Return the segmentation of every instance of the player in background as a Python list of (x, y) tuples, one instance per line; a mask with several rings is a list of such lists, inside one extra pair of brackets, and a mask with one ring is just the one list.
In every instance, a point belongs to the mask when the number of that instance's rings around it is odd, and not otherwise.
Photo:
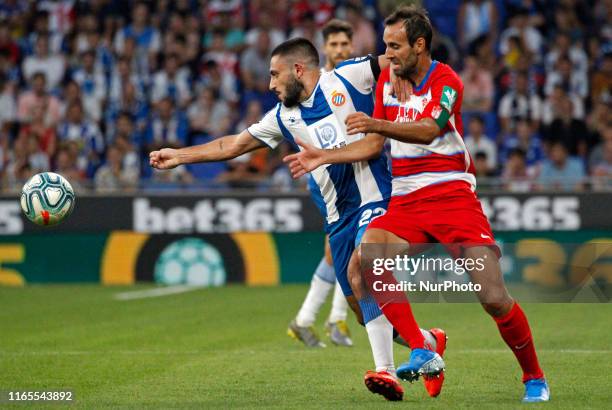
[[(363, 140), (334, 151), (324, 151), (300, 141), (302, 152), (287, 157), (292, 172), (296, 177), (323, 164), (337, 164), (363, 160), (362, 146), (386, 138), (391, 138), (393, 192), (387, 213), (371, 222), (362, 240), (362, 244), (401, 244), (408, 246), (436, 241), (444, 245), (451, 256), (483, 261), (484, 268), (469, 271), (472, 282), (482, 286), (477, 295), (483, 307), (493, 318), (503, 339), (513, 352), (522, 369), (525, 388), (524, 402), (549, 401), (549, 388), (539, 365), (529, 324), (521, 307), (507, 292), (498, 260), (500, 253), (475, 191), (474, 167), (462, 138), (461, 108), (463, 85), (458, 75), (448, 66), (431, 59), (432, 27), (425, 11), (414, 7), (401, 7), (385, 20), (384, 38), (387, 56), (392, 64), (380, 76), (376, 92), (376, 105), (373, 119), (364, 113), (356, 113), (346, 117), (348, 135), (368, 133)], [(362, 276), (360, 265), (371, 266), (371, 260), (351, 259), (350, 278), (356, 295), (363, 291), (372, 302), (379, 304), (384, 314), (409, 344), (412, 350), (409, 362), (400, 366), (396, 374), (403, 379), (414, 380), (420, 375), (431, 376), (431, 371), (440, 365), (436, 353), (427, 348), (405, 294), (399, 303), (383, 303), (367, 291), (368, 271)], [(403, 105), (383, 91), (388, 88), (390, 69), (399, 77), (411, 79), (414, 94)], [(392, 283), (395, 279), (388, 272), (385, 279)]]
[[(360, 322), (365, 324), (376, 368), (366, 379), (368, 388), (390, 400), (402, 400), (403, 388), (396, 378), (393, 356), (393, 328), (376, 304), (363, 305), (363, 310), (353, 294), (347, 276), (348, 263), (369, 222), (374, 218), (384, 214), (391, 190), (390, 177), (386, 159), (382, 152), (382, 139), (361, 134), (347, 135), (344, 121), (348, 115), (357, 111), (373, 112), (373, 85), (380, 72), (380, 63), (389, 64), (384, 55), (376, 59), (370, 56), (347, 61), (337, 66), (332, 72), (324, 73), (320, 71), (318, 52), (309, 40), (298, 38), (284, 42), (273, 50), (270, 65), (270, 88), (283, 101), (266, 114), (261, 121), (236, 135), (228, 135), (206, 144), (178, 149), (165, 148), (150, 153), (150, 165), (158, 169), (169, 169), (184, 164), (227, 160), (264, 146), (274, 148), (285, 139), (295, 145), (295, 138), (307, 141), (323, 149), (332, 150), (367, 139), (360, 150), (364, 160), (353, 164), (342, 164), (323, 167), (311, 173), (309, 180), (312, 195), (325, 220), (325, 229), (329, 237), (336, 277), (350, 305)], [(423, 330), (424, 337), (435, 345), (435, 339), (428, 331)]]
[[(321, 342), (313, 326), (319, 311), (333, 287), (334, 289), (331, 311), (325, 325), (327, 333), (333, 343), (340, 346), (352, 346), (353, 342), (346, 322), (348, 305), (341, 288), (336, 279), (329, 243), (327, 235), (325, 239), (324, 255), (313, 275), (309, 290), (303, 303), (295, 318), (291, 321), (287, 333), (292, 337), (302, 341), (308, 347), (325, 347), (325, 343)], [(324, 47), (323, 52), (326, 59), (323, 71), (330, 72), (339, 64), (350, 58), (353, 52), (352, 41), (353, 30), (350, 24), (342, 20), (332, 19), (323, 28)]]

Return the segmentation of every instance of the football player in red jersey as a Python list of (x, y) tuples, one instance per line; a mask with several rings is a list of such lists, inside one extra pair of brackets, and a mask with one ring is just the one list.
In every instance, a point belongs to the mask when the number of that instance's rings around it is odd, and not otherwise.
[[(513, 352), (522, 368), (525, 387), (524, 402), (549, 401), (549, 388), (539, 365), (529, 324), (521, 306), (507, 293), (499, 263), (500, 251), (496, 244), (488, 221), (474, 192), (476, 184), (473, 164), (462, 138), (461, 106), (463, 89), (461, 80), (451, 67), (431, 59), (432, 26), (425, 11), (415, 7), (400, 7), (385, 20), (384, 40), (390, 67), (381, 73), (377, 87), (375, 110), (372, 118), (363, 113), (353, 113), (346, 120), (348, 134), (363, 132), (391, 139), (393, 194), (387, 213), (370, 222), (361, 244), (377, 244), (383, 247), (393, 244), (416, 245), (434, 241), (443, 244), (452, 256), (483, 261), (483, 268), (469, 271), (472, 282), (482, 289), (476, 294), (484, 308), (494, 319), (503, 339)], [(441, 388), (441, 378), (436, 378), (444, 364), (439, 354), (427, 348), (406, 297), (402, 293), (402, 299), (386, 300), (376, 299), (382, 311), (412, 349), (410, 361), (397, 368), (398, 377), (413, 381), (423, 374), (429, 395), (436, 395)], [(301, 152), (286, 157), (294, 176), (298, 177), (323, 164), (343, 163), (361, 160), (366, 147), (358, 143), (338, 149), (324, 151), (303, 143)], [(409, 79), (413, 86), (413, 94), (406, 103), (400, 103), (388, 93), (390, 69), (399, 77)], [(356, 295), (368, 292), (367, 279), (361, 272), (361, 263), (370, 268), (372, 260), (351, 260), (350, 277)], [(376, 298), (375, 293), (371, 291), (369, 297)], [(394, 280), (389, 274), (387, 280)]]

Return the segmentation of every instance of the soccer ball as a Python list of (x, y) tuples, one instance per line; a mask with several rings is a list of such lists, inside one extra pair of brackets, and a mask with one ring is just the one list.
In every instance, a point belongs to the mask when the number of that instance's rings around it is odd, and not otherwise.
[(35, 175), (28, 180), (22, 188), (21, 199), (21, 208), (28, 219), (37, 224), (45, 226), (55, 225), (61, 222), (70, 215), (74, 208), (75, 200), (74, 190), (68, 181), (60, 175), (52, 172), (44, 172)]

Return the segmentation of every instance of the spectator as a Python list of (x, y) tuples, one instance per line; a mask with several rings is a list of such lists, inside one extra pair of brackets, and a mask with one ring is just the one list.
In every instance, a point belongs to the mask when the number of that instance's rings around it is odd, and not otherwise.
[(481, 116), (473, 116), (469, 123), (468, 129), (469, 133), (464, 140), (469, 153), (474, 157), (479, 153), (484, 153), (486, 160), (485, 167), (483, 168), (487, 175), (491, 175), (494, 174), (497, 168), (497, 148), (495, 143), (488, 137), (484, 133), (484, 122)]
[(355, 55), (362, 56), (369, 54), (374, 54), (376, 51), (376, 33), (370, 21), (364, 16), (362, 8), (351, 3), (348, 3), (346, 7), (346, 20), (353, 28), (353, 46)]
[(259, 93), (267, 93), (270, 80), (269, 68), (270, 54), (271, 50), (269, 33), (265, 31), (260, 31), (257, 43), (253, 46), (248, 47), (241, 57), (241, 78), (245, 89), (255, 91)]
[(19, 186), (24, 183), (27, 179), (33, 175), (29, 159), (29, 153), (26, 138), (16, 139), (13, 145), (13, 149), (8, 156), (5, 174), (6, 184), (9, 186)]
[(594, 163), (592, 169), (592, 176), (594, 177), (593, 184), (593, 188), (597, 190), (608, 190), (612, 189), (612, 140), (608, 139), (603, 143), (602, 151), (602, 155), (601, 159)]
[(548, 73), (547, 76), (545, 88), (545, 94), (549, 95), (553, 92), (554, 88), (559, 86), (568, 94), (575, 98), (584, 99), (587, 95), (589, 89), (587, 76), (580, 73), (574, 73), (572, 69), (572, 62), (569, 57), (564, 55), (559, 57), (556, 65), (556, 69)]
[(458, 42), (461, 49), (467, 52), (474, 41), (483, 35), (488, 35), (493, 42), (497, 37), (497, 23), (498, 17), (496, 8), (492, 1), (484, 0), (470, 0), (463, 2), (459, 10), (457, 26), (458, 36)]
[(0, 49), (0, 76), (3, 77), (7, 87), (9, 88), (12, 93), (15, 93), (21, 79), (20, 74), (19, 65), (11, 61), (11, 58), (8, 51)]
[[(215, 27), (220, 27), (226, 29), (224, 39), (225, 47), (229, 50), (236, 53), (241, 53), (246, 45), (246, 35), (244, 29), (244, 23), (245, 25), (244, 17), (241, 12), (235, 16), (228, 12), (219, 13), (219, 24)], [(212, 40), (211, 34), (209, 31), (204, 37), (204, 43), (205, 47), (209, 47)], [(258, 34), (265, 30), (257, 31)]]
[(56, 134), (54, 126), (49, 126), (45, 121), (45, 108), (42, 103), (32, 106), (30, 119), (28, 123), (23, 123), (19, 132), (19, 138), (25, 138), (32, 136), (35, 138), (39, 145), (41, 150), (46, 153), (49, 158), (54, 155), (56, 147)]
[(543, 190), (580, 191), (584, 189), (585, 175), (583, 164), (580, 160), (574, 157), (570, 157), (567, 149), (563, 143), (559, 141), (555, 141), (550, 148), (550, 157), (543, 162), (541, 171), (538, 178), (538, 187)]
[(64, 76), (65, 68), (65, 60), (61, 55), (55, 54), (50, 54), (49, 50), (48, 37), (43, 34), (37, 37), (34, 54), (25, 58), (22, 64), (23, 73), (26, 80), (29, 82), (36, 73), (42, 72), (46, 79), (46, 87), (48, 91), (56, 90)]
[(123, 56), (118, 59), (114, 70), (111, 75), (110, 84), (109, 99), (111, 103), (116, 104), (120, 103), (124, 92), (124, 88), (129, 84), (133, 85), (137, 100), (138, 99), (144, 99), (145, 91), (145, 84), (141, 80), (137, 74), (131, 71), (131, 63), (128, 57)]
[(164, 98), (159, 101), (145, 133), (145, 142), (147, 151), (153, 150), (155, 147), (166, 146), (170, 145), (176, 147), (180, 147), (187, 144), (188, 122), (186, 117), (181, 111), (176, 110), (170, 98)]
[(517, 124), (515, 133), (511, 134), (505, 136), (501, 144), (500, 151), (500, 162), (504, 163), (508, 161), (511, 153), (518, 149), (522, 151), (524, 155), (526, 163), (529, 167), (538, 167), (544, 157), (544, 152), (541, 139), (537, 134), (533, 132), (529, 122), (525, 120), (520, 120)]
[(77, 167), (78, 148), (78, 144), (75, 140), (71, 142), (68, 142), (61, 145), (58, 150), (55, 157), (55, 164), (54, 171), (69, 180), (73, 188), (77, 189), (84, 180), (84, 173)]
[(584, 50), (580, 47), (571, 43), (571, 38), (568, 33), (562, 32), (557, 33), (555, 41), (550, 51), (546, 54), (545, 63), (547, 73), (551, 73), (555, 71), (558, 62), (560, 58), (569, 58), (571, 63), (572, 77), (576, 76), (583, 79), (587, 76), (589, 65), (588, 57)]
[(511, 192), (530, 192), (533, 186), (533, 182), (534, 178), (533, 173), (527, 165), (526, 154), (521, 148), (516, 148), (511, 150), (505, 163), (505, 167), (502, 174), (502, 178), (504, 182), (503, 188)]
[(18, 44), (13, 40), (10, 30), (10, 28), (7, 21), (0, 20), (0, 53), (4, 54), (10, 63), (14, 65), (17, 64), (20, 58), (20, 52)]
[(570, 115), (574, 110), (573, 106), (574, 102), (566, 95), (561, 95), (560, 99), (556, 104), (554, 112), (554, 117), (552, 121), (548, 126), (544, 128), (544, 136), (547, 141), (558, 141), (562, 142), (572, 155), (579, 155), (585, 158), (587, 151), (587, 145), (589, 134), (585, 122)]
[(513, 131), (517, 121), (523, 119), (530, 121), (532, 128), (537, 129), (540, 124), (542, 103), (538, 95), (529, 91), (527, 74), (523, 72), (516, 74), (516, 81), (515, 90), (509, 92), (503, 96), (500, 102), (498, 113), (501, 123), (502, 131), (506, 133)]
[(92, 177), (100, 163), (105, 147), (104, 140), (97, 124), (86, 118), (82, 104), (76, 101), (67, 107), (66, 118), (58, 127), (58, 140), (61, 142), (72, 142), (76, 143), (76, 152), (77, 160), (76, 164), (79, 171), (83, 173), (88, 177)]
[(115, 37), (114, 42), (115, 50), (120, 54), (125, 51), (126, 43), (127, 39), (133, 39), (138, 50), (144, 52), (148, 52), (154, 56), (159, 52), (161, 44), (160, 34), (154, 27), (150, 25), (149, 18), (149, 12), (147, 4), (143, 2), (138, 2), (133, 8), (131, 24), (118, 31)]
[(167, 54), (165, 58), (163, 70), (158, 71), (153, 78), (152, 95), (152, 102), (155, 104), (163, 98), (170, 98), (175, 105), (182, 107), (186, 107), (189, 103), (191, 99), (191, 95), (189, 81), (189, 73), (187, 69), (180, 66), (179, 57), (174, 54)]
[(25, 143), (27, 148), (27, 152), (30, 172), (34, 174), (50, 170), (50, 160), (47, 152), (43, 151), (40, 146), (38, 136), (32, 133), (24, 135)]
[(489, 165), (489, 161), (486, 152), (482, 151), (477, 151), (474, 156), (474, 160), (475, 174), (477, 178), (488, 178), (492, 176), (492, 174)]
[(8, 131), (13, 122), (17, 119), (16, 110), (16, 105), (14, 96), (12, 90), (9, 86), (5, 78), (0, 73), (0, 134), (3, 134)]
[(224, 43), (224, 30), (214, 30), (211, 45), (208, 51), (203, 57), (204, 61), (215, 61), (217, 67), (218, 67), (220, 75), (226, 78), (232, 84), (236, 84), (237, 80), (236, 73), (239, 61), (236, 54), (226, 49)]
[(135, 131), (140, 134), (146, 129), (149, 115), (149, 107), (146, 101), (138, 97), (137, 91), (133, 84), (129, 83), (122, 90), (123, 93), (121, 99), (117, 101), (113, 101), (109, 104), (105, 114), (106, 126), (107, 135), (113, 135), (115, 131), (115, 127), (120, 113), (125, 112), (129, 114), (135, 123), (136, 129)]
[[(545, 99), (542, 109), (542, 124), (545, 126), (549, 126), (556, 119), (566, 117), (577, 120), (582, 120), (585, 114), (584, 105), (581, 98), (571, 98), (561, 86), (556, 86), (551, 94)], [(569, 111), (565, 111), (568, 107), (568, 101), (571, 106)]]
[(606, 146), (612, 143), (612, 121), (606, 125), (607, 126), (602, 127), (601, 138), (601, 142), (594, 147), (589, 155), (588, 165), (591, 172), (595, 169), (596, 165), (600, 163), (605, 162), (604, 157), (604, 151)]
[[(438, 30), (433, 26), (433, 34), (431, 46), (431, 53), (432, 59), (442, 62), (453, 67), (457, 66), (459, 62), (459, 52), (454, 42), (450, 37)], [(465, 100), (465, 94), (464, 96), (464, 102)]]
[(598, 101), (603, 101), (608, 104), (612, 104), (612, 51), (605, 55), (599, 67), (596, 68), (592, 75), (590, 95), (592, 104), (594, 104)]
[(259, 22), (254, 27), (247, 31), (246, 36), (246, 42), (248, 46), (255, 46), (259, 40), (259, 36), (262, 31), (269, 33), (270, 43), (270, 49), (274, 48), (285, 41), (286, 37), (282, 30), (274, 27), (272, 17), (273, 11), (269, 9), (275, 7), (264, 6), (264, 9), (259, 14)]
[(49, 49), (52, 54), (57, 54), (61, 53), (62, 49), (63, 36), (62, 33), (54, 30), (50, 30), (49, 25), (49, 15), (48, 11), (42, 10), (37, 12), (34, 18), (34, 24), (33, 31), (28, 35), (26, 40), (23, 45), (26, 54), (30, 55), (34, 52), (38, 38), (44, 36), (48, 38), (49, 42)]
[(211, 88), (219, 98), (231, 104), (237, 103), (239, 98), (238, 92), (237, 92), (235, 79), (229, 76), (223, 76), (217, 63), (212, 60), (207, 60), (203, 65), (199, 78), (197, 86), (199, 89), (206, 88)]
[(60, 101), (55, 97), (46, 91), (46, 78), (44, 72), (37, 72), (32, 75), (30, 83), (31, 90), (20, 94), (18, 100), (17, 117), (20, 122), (30, 122), (32, 113), (33, 107), (38, 105), (44, 107), (45, 115), (45, 125), (50, 126), (55, 126), (61, 118), (61, 108)]
[(494, 93), (494, 86), (491, 72), (486, 68), (479, 66), (475, 56), (468, 56), (465, 60), (464, 71), (460, 74), (464, 84), (463, 102), (462, 106), (463, 112), (474, 112), (482, 114), (488, 113), (492, 108)]
[(231, 119), (231, 113), (228, 105), (222, 100), (217, 100), (212, 89), (203, 88), (197, 100), (190, 106), (187, 114), (189, 119), (190, 126), (193, 131), (218, 137), (226, 134), (224, 131), (228, 128), (224, 119)]
[(511, 44), (510, 43), (512, 38), (517, 38), (521, 50), (525, 50), (532, 54), (537, 62), (540, 58), (541, 51), (543, 47), (543, 38), (539, 31), (531, 25), (528, 13), (526, 10), (522, 9), (517, 11), (515, 15), (511, 17), (509, 27), (503, 31), (500, 37), (499, 50), (502, 55), (507, 55), (510, 51)]
[(322, 55), (321, 51), (324, 45), (324, 41), (323, 36), (321, 30), (317, 27), (317, 23), (315, 21), (315, 15), (311, 12), (306, 12), (302, 17), (294, 28), (289, 34), (289, 38), (295, 38), (300, 37), (305, 38), (309, 40), (314, 44), (316, 49), (319, 50), (320, 58), (322, 60)]
[(133, 169), (124, 169), (123, 165), (124, 157), (122, 150), (114, 145), (110, 145), (107, 151), (106, 163), (97, 170), (95, 176), (94, 181), (96, 190), (101, 191), (111, 191), (131, 189), (136, 188), (138, 181), (138, 173), (133, 171)]
[(102, 107), (106, 99), (107, 91), (107, 85), (102, 66), (96, 66), (96, 56), (93, 50), (82, 52), (81, 57), (82, 65), (72, 74), (72, 78), (79, 86), (81, 90), (81, 96), (87, 116), (97, 122), (102, 118)]

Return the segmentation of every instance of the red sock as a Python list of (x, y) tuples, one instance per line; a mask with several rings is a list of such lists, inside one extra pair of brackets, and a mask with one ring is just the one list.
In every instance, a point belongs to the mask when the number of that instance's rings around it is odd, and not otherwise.
[(503, 339), (513, 352), (519, 363), (523, 371), (523, 382), (532, 379), (537, 379), (545, 376), (539, 365), (530, 328), (526, 317), (518, 302), (515, 302), (511, 310), (504, 317), (494, 317), (501, 335)]
[(362, 271), (369, 291), (373, 296), (381, 310), (388, 320), (403, 339), (407, 342), (411, 349), (424, 348), (425, 340), (415, 319), (408, 299), (405, 293), (400, 290), (378, 290), (374, 283), (378, 281), (386, 285), (399, 285), (392, 271), (386, 270), (381, 274), (374, 274), (372, 269)]
[(381, 310), (389, 321), (406, 342), (408, 343), (411, 349), (424, 348), (425, 340), (415, 319), (407, 298), (405, 301), (388, 303), (380, 305)]

